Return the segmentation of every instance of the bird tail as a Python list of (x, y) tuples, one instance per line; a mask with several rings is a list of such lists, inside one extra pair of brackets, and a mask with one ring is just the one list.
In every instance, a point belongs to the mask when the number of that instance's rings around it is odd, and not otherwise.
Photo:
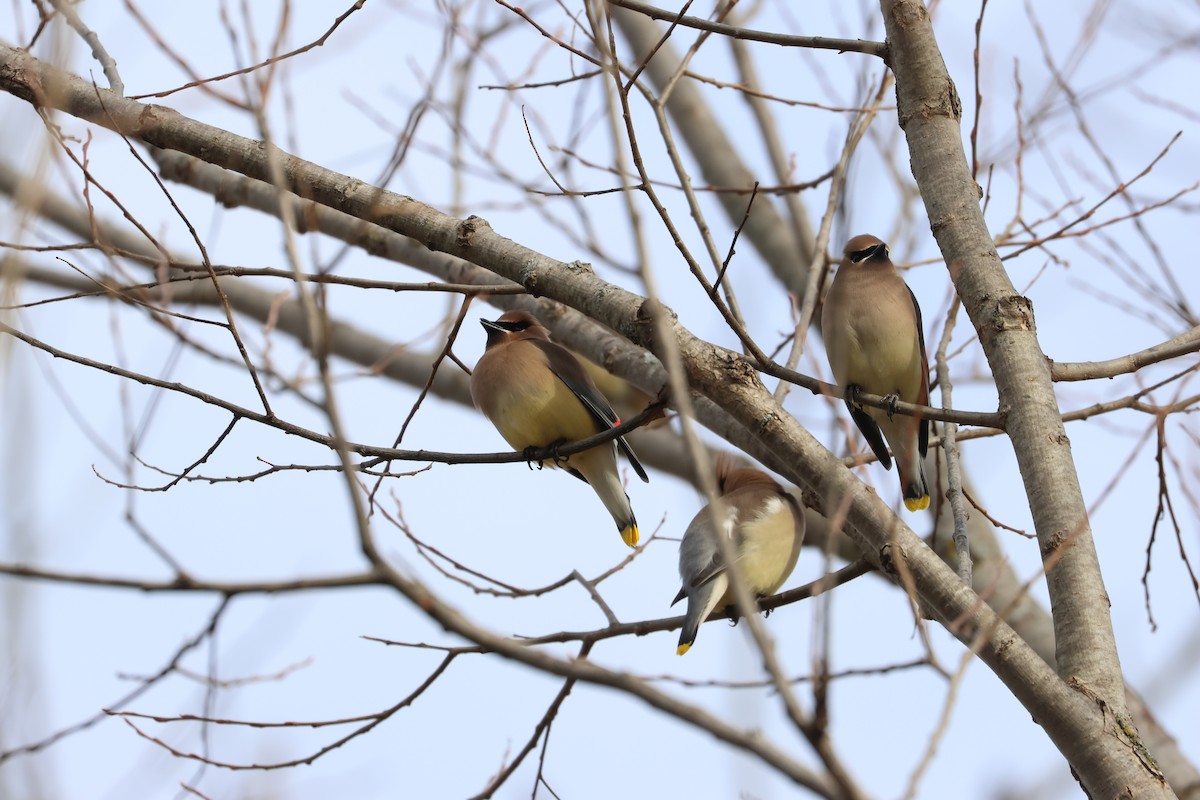
[[(629, 522), (620, 529), (620, 534), (623, 541), (628, 547), (636, 547), (639, 541), (640, 535), (636, 520), (632, 518), (632, 511)], [(617, 526), (621, 526), (620, 521)]]
[(681, 630), (680, 636), (676, 652), (679, 656), (686, 654), (693, 644), (698, 634), (698, 629), (701, 621), (698, 617), (693, 617), (689, 603), (689, 613)]
[(926, 509), (930, 503), (928, 487), (924, 465), (924, 447), (923, 437), (927, 435), (924, 421), (898, 417), (891, 419), (883, 419), (879, 420), (889, 443), (892, 447), (905, 506), (910, 511), (914, 512)]
[(688, 606), (684, 623), (681, 629), (676, 654), (682, 656), (689, 650), (697, 638), (699, 626), (707, 619), (725, 595), (728, 585), (728, 577), (723, 573), (705, 583), (688, 591), (686, 586), (682, 591), (688, 593)]
[(925, 510), (930, 504), (930, 500), (923, 460), (918, 458), (912, 463), (906, 464), (898, 459), (898, 469), (905, 507), (911, 512)]
[(570, 465), (584, 476), (611, 515), (625, 544), (634, 548), (639, 542), (639, 531), (637, 521), (621, 480), (616, 461), (616, 449), (615, 445), (608, 447), (599, 447), (571, 456)]

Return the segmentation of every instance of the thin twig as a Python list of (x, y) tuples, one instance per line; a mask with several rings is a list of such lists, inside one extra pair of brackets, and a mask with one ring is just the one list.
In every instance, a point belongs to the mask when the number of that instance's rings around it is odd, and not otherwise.
[(834, 50), (840, 52), (857, 52), (882, 58), (886, 57), (886, 44), (870, 41), (781, 34), (738, 27), (691, 16), (680, 16), (678, 12), (661, 9), (636, 0), (609, 0), (610, 4), (643, 14), (657, 20), (673, 22), (680, 25), (736, 38), (791, 47)]
[(183, 90), (251, 73), (324, 45), (328, 39), (346, 19), (363, 6), (366, 0), (357, 0), (354, 4), (336, 19), (330, 27), (317, 39), (289, 52), (273, 56), (253, 65), (216, 76), (195, 80), (178, 87), (140, 95), (131, 96), (131, 99), (162, 98)]
[[(523, 762), (544, 734), (548, 742), (550, 728), (562, 705), (576, 683), (575, 678), (568, 678), (535, 727), (525, 746), (517, 754), (509, 764), (490, 780), (484, 790), (470, 799), (473, 800), (486, 800), (494, 795)], [(592, 643), (583, 643), (576, 658), (584, 659), (589, 655), (592, 648)], [(542, 768), (539, 764), (539, 776)]]
[[(945, 497), (950, 506), (954, 522), (953, 539), (956, 555), (956, 573), (968, 588), (973, 585), (971, 556), (967, 532), (968, 516), (964, 497), (960, 454), (957, 439), (957, 423), (949, 422), (942, 425), (941, 446), (946, 458), (947, 472), (947, 489)], [(947, 353), (961, 303), (955, 294), (950, 306), (935, 357), (938, 385), (944, 407), (949, 408), (952, 404), (952, 383)], [(957, 265), (951, 265), (951, 272), (955, 271)]]
[(117, 95), (124, 95), (124, 85), (118, 71), (115, 59), (109, 54), (96, 33), (87, 26), (76, 11), (74, 6), (66, 0), (48, 0), (75, 31), (81, 36), (91, 49), (91, 54), (99, 62), (108, 81), (110, 90)]

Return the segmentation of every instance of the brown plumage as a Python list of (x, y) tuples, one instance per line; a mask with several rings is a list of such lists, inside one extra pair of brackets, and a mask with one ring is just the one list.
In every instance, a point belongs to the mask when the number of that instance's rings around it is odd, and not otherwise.
[(676, 653), (683, 656), (696, 640), (699, 627), (712, 612), (729, 607), (734, 601), (727, 570), (716, 536), (727, 537), (737, 560), (742, 578), (753, 595), (763, 597), (773, 594), (791, 574), (797, 562), (805, 531), (805, 518), (797, 501), (766, 473), (753, 468), (733, 468), (726, 457), (718, 461), (717, 473), (719, 500), (701, 510), (688, 526), (680, 546), (679, 565), (682, 587), (671, 605), (687, 597), (687, 610)]
[(888, 443), (895, 455), (905, 506), (912, 512), (929, 506), (929, 492), (923, 464), (928, 447), (929, 420), (893, 414), (886, 410), (859, 406), (853, 396), (859, 391), (928, 406), (928, 366), (918, 301), (891, 262), (886, 244), (872, 235), (857, 235), (847, 243), (841, 263), (826, 298), (822, 318), (822, 330), (830, 366), (837, 383), (846, 390), (845, 401), (852, 417), (883, 467), (891, 469)]
[[(514, 449), (542, 448), (583, 439), (618, 425), (621, 421), (571, 352), (550, 340), (548, 329), (527, 311), (508, 311), (495, 321), (481, 321), (488, 335), (486, 350), (473, 371), (470, 384), (473, 401)], [(619, 476), (616, 454), (619, 447), (641, 479), (647, 481), (647, 475), (623, 436), (612, 441), (562, 459), (562, 465), (574, 476), (589, 483), (612, 516), (625, 543), (632, 547), (638, 543), (639, 533), (635, 517)], [(547, 460), (544, 465), (558, 466)]]

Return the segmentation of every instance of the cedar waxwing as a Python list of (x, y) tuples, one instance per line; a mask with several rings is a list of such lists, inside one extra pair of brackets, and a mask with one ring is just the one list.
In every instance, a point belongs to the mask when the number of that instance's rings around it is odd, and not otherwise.
[(872, 235), (859, 235), (847, 242), (843, 258), (826, 297), (822, 317), (822, 332), (831, 370), (838, 384), (846, 390), (845, 402), (852, 417), (883, 467), (892, 469), (887, 443), (895, 454), (904, 503), (911, 512), (926, 509), (930, 503), (924, 467), (929, 435), (929, 420), (907, 416), (895, 416), (888, 410), (861, 407), (853, 400), (858, 391), (928, 406), (928, 368), (919, 303), (890, 260), (887, 245)]
[[(487, 345), (471, 376), (470, 388), (473, 401), (514, 449), (543, 448), (562, 443), (580, 440), (618, 425), (621, 421), (574, 356), (563, 347), (549, 340), (549, 331), (534, 316), (523, 310), (506, 311), (497, 321), (480, 320), (487, 333)], [(648, 476), (623, 437), (562, 459), (569, 473), (591, 485), (613, 518), (625, 544), (634, 547), (640, 538), (636, 520), (617, 468), (617, 447), (621, 449), (640, 478), (648, 482)], [(549, 460), (542, 465), (558, 466)]]
[(751, 594), (761, 598), (773, 594), (789, 576), (796, 565), (805, 531), (805, 517), (796, 500), (765, 472), (750, 468), (733, 468), (725, 458), (718, 461), (717, 474), (719, 500), (701, 510), (689, 524), (680, 546), (679, 565), (682, 587), (671, 605), (687, 597), (687, 610), (677, 649), (677, 655), (684, 655), (695, 641), (700, 624), (714, 611), (731, 606), (735, 602), (716, 535), (727, 537), (739, 565), (741, 577)]

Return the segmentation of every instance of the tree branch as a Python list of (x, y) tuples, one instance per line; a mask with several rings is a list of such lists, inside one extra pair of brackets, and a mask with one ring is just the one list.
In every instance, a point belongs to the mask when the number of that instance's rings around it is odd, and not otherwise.
[(751, 29), (690, 16), (680, 16), (678, 12), (661, 9), (637, 0), (609, 0), (610, 5), (630, 10), (654, 19), (723, 35), (740, 40), (756, 41), (783, 46), (833, 50), (840, 52), (855, 52), (882, 58), (886, 57), (887, 48), (884, 43), (855, 39), (842, 39), (812, 36), (789, 35)]
[(1149, 348), (1119, 357), (1098, 362), (1050, 362), (1051, 373), (1054, 381), (1078, 381), (1102, 378), (1111, 378), (1121, 374), (1133, 373), (1145, 366), (1200, 351), (1200, 325), (1178, 336)]
[[(908, 141), (912, 171), (923, 198), (933, 232), (960, 297), (978, 333), (994, 375), (1039, 538), (1054, 615), (1058, 671), (1062, 679), (1103, 718), (1116, 717), (1102, 741), (1093, 740), (1082, 750), (1064, 737), (1064, 730), (1031, 708), (1070, 761), (1091, 796), (1111, 797), (1129, 791), (1149, 797), (1170, 796), (1160, 773), (1133, 755), (1140, 743), (1125, 710), (1124, 686), (1103, 582), (1078, 478), (1054, 393), (1049, 367), (1036, 338), (1031, 303), (1018, 295), (1000, 261), (980, 209), (979, 195), (963, 150), (960, 126), (961, 104), (934, 37), (927, 10), (919, 0), (882, 0), (881, 6), (890, 47), (890, 65), (896, 74), (898, 117)], [(1107, 748), (1112, 754), (1103, 758), (1095, 748)]]
[[(1045, 663), (872, 493), (791, 417), (779, 409), (757, 378), (738, 358), (697, 338), (668, 317), (668, 331), (680, 349), (693, 389), (717, 404), (772, 457), (770, 466), (812, 493), (815, 502), (826, 507), (847, 507), (846, 528), (872, 560), (894, 578), (900, 561), (923, 602), (960, 640), (979, 648), (980, 656), (1036, 716), (1073, 765), (1088, 764), (1085, 782), (1090, 786), (1110, 787), (1110, 780), (1133, 779), (1129, 767), (1134, 759), (1126, 742), (1118, 740), (1093, 701), (1059, 681)], [(463, 257), (588, 314), (633, 340), (658, 350), (650, 320), (662, 311), (643, 307), (642, 298), (599, 280), (585, 264), (559, 262), (497, 235), (481, 218), (456, 219), (409, 198), (374, 188), (276, 150), (273, 154), (288, 189), (419, 240), (432, 249)], [(264, 145), (202, 124), (166, 109), (149, 107), (97, 93), (91, 87), (10, 48), (0, 47), (0, 87), (36, 103), (52, 102), (57, 108), (159, 146), (190, 152), (256, 178), (270, 178)], [(622, 689), (671, 714), (697, 722), (722, 739), (756, 753), (798, 781), (822, 792), (827, 786), (772, 747), (649, 688), (633, 678), (586, 663), (570, 663), (541, 654), (475, 626), (412, 579), (389, 570), (389, 581), (442, 625), (515, 660), (552, 673)]]

